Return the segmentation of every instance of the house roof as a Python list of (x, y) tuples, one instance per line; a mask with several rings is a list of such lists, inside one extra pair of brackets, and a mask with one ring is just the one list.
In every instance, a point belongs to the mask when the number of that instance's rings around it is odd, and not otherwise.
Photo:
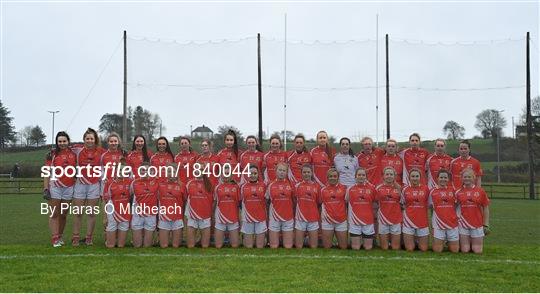
[(200, 126), (194, 129), (193, 132), (208, 132), (213, 133), (213, 131), (211, 129), (204, 125), (203, 125), (201, 126)]

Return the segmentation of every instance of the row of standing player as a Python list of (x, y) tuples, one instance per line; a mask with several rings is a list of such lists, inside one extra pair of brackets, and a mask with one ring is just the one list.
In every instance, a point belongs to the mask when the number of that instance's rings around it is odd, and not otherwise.
[[(192, 165), (196, 162), (203, 164), (214, 163), (238, 163), (243, 166), (250, 164), (256, 165), (264, 174), (266, 184), (275, 179), (276, 165), (281, 162), (288, 162), (290, 166), (288, 178), (293, 184), (299, 181), (301, 167), (307, 163), (312, 163), (316, 182), (322, 185), (326, 184), (325, 172), (334, 164), (342, 176), (342, 182), (348, 185), (354, 182), (354, 176), (350, 175), (360, 166), (366, 169), (369, 181), (373, 183), (382, 182), (377, 178), (384, 166), (392, 166), (397, 172), (397, 181), (401, 184), (401, 174), (408, 174), (410, 169), (418, 166), (427, 167), (429, 176), (433, 174), (432, 170), (447, 168), (450, 164), (449, 157), (444, 154), (444, 140), (436, 140), (436, 151), (431, 157), (426, 150), (419, 148), (420, 138), (416, 133), (410, 136), (411, 147), (400, 152), (401, 166), (398, 162), (395, 152), (395, 141), (389, 139), (385, 153), (382, 149), (373, 148), (373, 141), (367, 137), (362, 140), (363, 149), (356, 158), (350, 148), (350, 140), (346, 138), (340, 139), (341, 153), (335, 154), (329, 146), (327, 133), (322, 131), (317, 134), (318, 146), (308, 152), (304, 146), (305, 140), (302, 135), (295, 138), (295, 150), (289, 153), (281, 151), (281, 139), (273, 136), (270, 140), (270, 150), (266, 153), (262, 153), (255, 136), (247, 136), (246, 143), (249, 149), (239, 153), (236, 135), (232, 131), (225, 135), (224, 142), (226, 147), (217, 154), (212, 153), (210, 140), (202, 140), (201, 145), (201, 155), (194, 152), (191, 147), (189, 138), (180, 138), (180, 151), (175, 157), (171, 152), (167, 139), (163, 137), (157, 140), (157, 152), (153, 154), (147, 150), (145, 138), (137, 135), (133, 142), (132, 151), (128, 153), (121, 150), (119, 136), (113, 133), (107, 138), (109, 149), (104, 151), (99, 145), (99, 138), (94, 130), (88, 128), (83, 137), (85, 145), (78, 148), (69, 148), (69, 136), (62, 131), (56, 136), (57, 148), (48, 158), (48, 165), (104, 165), (109, 162), (117, 162), (123, 157), (134, 170), (144, 161), (148, 161), (155, 166), (166, 165), (173, 161), (182, 166)], [(99, 197), (105, 192), (111, 175), (105, 175), (104, 179), (83, 177), (76, 180), (65, 177), (51, 183), (45, 178), (45, 190), (52, 195), (51, 204), (58, 206), (61, 201), (70, 201), (70, 187), (74, 188), (72, 194), (74, 206), (95, 205)], [(474, 168), (479, 182), (481, 173), (478, 162), (468, 154), (468, 143), (464, 142), (460, 146), (461, 157), (455, 159), (451, 166), (455, 174), (466, 167)], [(53, 244), (63, 243), (61, 236), (65, 225), (65, 215), (59, 214), (52, 217), (50, 222)], [(82, 214), (77, 214), (74, 220), (73, 244), (78, 244)], [(88, 216), (88, 231), (85, 242), (90, 245), (96, 217), (91, 212)], [(182, 167), (179, 172), (180, 180), (185, 184), (190, 177)], [(209, 177), (214, 186), (217, 182), (217, 177)], [(246, 183), (246, 177), (239, 180)]]

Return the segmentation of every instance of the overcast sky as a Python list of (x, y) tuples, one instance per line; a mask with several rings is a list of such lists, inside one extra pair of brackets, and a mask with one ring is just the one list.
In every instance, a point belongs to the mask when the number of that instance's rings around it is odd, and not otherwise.
[[(287, 16), (287, 129), (312, 137), (323, 128), (336, 137), (347, 136), (355, 140), (364, 135), (376, 136), (376, 15), (379, 14), (379, 140), (383, 138), (385, 126), (385, 77), (384, 34), (390, 35), (391, 136), (404, 141), (412, 131), (417, 131), (427, 139), (441, 137), (443, 124), (451, 119), (465, 126), (467, 138), (479, 134), (474, 125), (476, 114), (487, 108), (501, 109), (509, 125), (503, 131), (512, 136), (512, 117), (518, 121), (525, 103), (525, 33), (530, 30), (533, 43), (531, 47), (532, 95), (538, 95), (539, 2), (519, 3), (223, 3), (28, 3), (3, 2), (1, 11), (2, 33), (1, 100), (10, 109), (17, 131), (28, 125), (41, 125), (50, 140), (52, 116), (46, 110), (58, 110), (55, 130), (66, 130), (78, 141), (88, 125), (97, 128), (103, 113), (122, 113), (122, 48), (120, 43), (123, 30), (128, 30), (128, 105), (140, 105), (161, 116), (169, 138), (189, 132), (190, 128), (204, 124), (214, 129), (223, 124), (235, 125), (246, 134), (257, 134), (257, 100), (256, 33), (262, 33), (264, 130), (271, 133), (284, 127), (283, 107), (285, 71), (284, 52), (285, 13)], [(515, 41), (480, 42), (473, 45), (449, 45), (456, 41), (478, 41), (501, 40), (509, 38)], [(214, 40), (212, 44), (182, 44), (190, 40)], [(349, 42), (327, 45), (312, 41), (353, 40)], [(479, 91), (463, 89), (512, 87), (513, 88)], [(92, 87), (104, 68), (103, 74), (91, 92)], [(425, 44), (411, 44), (415, 40), (423, 40)], [(222, 39), (240, 41), (218, 43)], [(212, 90), (200, 87), (220, 86)], [(146, 37), (155, 42), (145, 41), (140, 37)]]

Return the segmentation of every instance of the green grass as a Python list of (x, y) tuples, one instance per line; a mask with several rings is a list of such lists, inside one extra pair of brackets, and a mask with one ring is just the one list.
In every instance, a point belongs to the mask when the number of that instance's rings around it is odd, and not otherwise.
[[(96, 234), (95, 246), (52, 248), (49, 244), (47, 217), (39, 214), (41, 198), (37, 196), (2, 195), (0, 199), (0, 292), (108, 292), (112, 291), (179, 292), (363, 292), (538, 292), (540, 288), (539, 272), (540, 260), (540, 202), (527, 200), (493, 200), (491, 208), (491, 224), (493, 232), (486, 240), (484, 255), (465, 254), (406, 252), (384, 252), (377, 249), (371, 252), (333, 249), (300, 250), (212, 249), (164, 249), (154, 248), (142, 249), (128, 248), (111, 250), (104, 248), (102, 234)], [(71, 220), (69, 220), (65, 236), (69, 236)], [(96, 227), (101, 229), (101, 216)]]
[(19, 163), (19, 164), (23, 163), (29, 165), (43, 165), (45, 161), (45, 156), (49, 150), (38, 150), (19, 152), (0, 152), (0, 165), (12, 167), (15, 163)]
[[(496, 166), (499, 164), (495, 161), (496, 162), (481, 162), (482, 169), (485, 171), (494, 171)], [(500, 164), (501, 167), (508, 166), (515, 166), (525, 162), (517, 161), (501, 161)]]

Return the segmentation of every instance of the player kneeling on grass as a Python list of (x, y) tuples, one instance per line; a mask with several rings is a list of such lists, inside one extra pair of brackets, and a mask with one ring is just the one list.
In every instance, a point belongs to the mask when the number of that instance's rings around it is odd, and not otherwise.
[(294, 198), (296, 202), (295, 231), (295, 248), (302, 248), (304, 243), (304, 236), (307, 231), (308, 234), (308, 241), (310, 248), (317, 248), (318, 244), (319, 216), (320, 215), (319, 208), (321, 200), (320, 199), (320, 185), (314, 181), (313, 172), (312, 168), (310, 164), (304, 164), (301, 169), (302, 180), (296, 184), (294, 192)]
[(482, 188), (475, 186), (476, 181), (474, 171), (469, 168), (462, 171), (462, 180), (463, 186), (456, 191), (456, 195), (458, 206), (457, 210), (460, 238), (460, 246), (462, 252), (468, 252), (472, 251), (479, 254), (483, 252), (483, 240), (485, 235), (489, 234), (489, 206), (490, 202), (485, 192)]
[(276, 165), (276, 179), (268, 185), (266, 193), (266, 198), (270, 200), (269, 231), (269, 240), (271, 248), (279, 248), (280, 234), (282, 234), (283, 242), (283, 247), (288, 248), (292, 248), (293, 244), (293, 230), (294, 224), (293, 201), (293, 188), (287, 178), (288, 166), (286, 163), (281, 162)]
[(348, 201), (348, 215), (349, 231), (351, 242), (351, 248), (357, 250), (361, 248), (362, 243), (365, 250), (371, 250), (373, 246), (373, 240), (375, 236), (374, 221), (373, 204), (376, 194), (375, 187), (367, 181), (367, 171), (363, 168), (358, 168), (355, 174), (356, 184), (348, 188), (346, 196), (346, 200)]
[(113, 248), (117, 245), (119, 247), (124, 247), (125, 245), (127, 233), (129, 229), (129, 224), (132, 218), (130, 206), (130, 202), (131, 198), (130, 193), (130, 189), (132, 181), (129, 176), (123, 177), (129, 172), (129, 167), (125, 167), (125, 162), (119, 173), (114, 176), (107, 186), (107, 190), (103, 196), (103, 201), (105, 202), (106, 224), (106, 240), (105, 245), (109, 248)]
[(152, 246), (154, 232), (156, 228), (156, 222), (158, 209), (157, 205), (158, 199), (157, 195), (159, 186), (158, 180), (148, 177), (147, 170), (149, 166), (149, 162), (143, 162), (139, 170), (141, 171), (140, 178), (136, 179), (132, 182), (131, 188), (133, 196), (133, 208), (134, 210), (131, 224), (133, 241), (134, 247), (148, 247)]
[(249, 182), (242, 185), (240, 189), (241, 193), (242, 207), (242, 220), (241, 231), (243, 234), (243, 245), (247, 248), (252, 248), (254, 243), (254, 236), (255, 238), (255, 243), (257, 248), (264, 248), (265, 244), (265, 237), (267, 230), (266, 217), (267, 219), (266, 201), (265, 197), (266, 187), (264, 183), (260, 180), (258, 167), (255, 165), (251, 165), (250, 168)]
[(433, 211), (432, 215), (433, 241), (432, 248), (434, 252), (443, 252), (444, 242), (447, 241), (449, 251), (456, 253), (459, 251), (459, 235), (456, 211), (456, 199), (454, 189), (447, 184), (451, 181), (450, 174), (447, 170), (439, 170), (437, 178), (437, 185), (430, 193), (430, 201)]
[(159, 230), (160, 247), (164, 248), (168, 247), (170, 238), (172, 238), (172, 245), (175, 249), (180, 246), (182, 241), (182, 230), (184, 226), (183, 219), (183, 214), (185, 195), (186, 193), (184, 184), (179, 181), (176, 172), (176, 164), (170, 163), (168, 165), (169, 169), (167, 172), (167, 180), (159, 183), (158, 195), (160, 210), (158, 226)]
[(414, 251), (416, 242), (420, 251), (427, 251), (429, 238), (428, 215), (428, 203), (429, 191), (426, 185), (421, 184), (421, 173), (417, 168), (412, 168), (409, 172), (409, 180), (410, 186), (407, 186), (403, 189), (402, 194), (401, 201), (404, 206), (402, 231), (403, 235), (404, 244), (407, 251)]
[(236, 249), (239, 245), (239, 215), (238, 215), (240, 200), (240, 189), (233, 178), (232, 172), (229, 164), (224, 164), (223, 166), (221, 179), (219, 184), (214, 188), (214, 197), (216, 205), (215, 212), (215, 225), (214, 238), (216, 248), (221, 248), (223, 245), (225, 232), (229, 231), (230, 246)]
[(329, 184), (321, 189), (321, 203), (322, 201), (321, 214), (322, 240), (324, 248), (331, 248), (334, 235), (336, 236), (338, 243), (339, 249), (347, 249), (348, 245), (347, 240), (347, 219), (346, 202), (345, 197), (347, 189), (345, 185), (339, 183), (339, 172), (334, 168), (330, 168), (327, 173), (327, 183)]
[(383, 170), (383, 183), (376, 187), (376, 198), (379, 204), (378, 215), (378, 226), (380, 241), (380, 245), (383, 250), (387, 250), (389, 246), (389, 242), (390, 240), (392, 250), (399, 250), (401, 243), (401, 231), (402, 213), (400, 203), (401, 186), (395, 182), (396, 171), (391, 167), (385, 167)]
[(213, 202), (213, 187), (209, 178), (202, 173), (199, 173), (196, 178), (189, 181), (186, 186), (187, 198), (186, 210), (187, 222), (187, 247), (191, 248), (195, 247), (196, 241), (196, 234), (198, 230), (201, 236), (200, 241), (201, 247), (206, 248), (209, 246), (211, 233), (211, 217)]

